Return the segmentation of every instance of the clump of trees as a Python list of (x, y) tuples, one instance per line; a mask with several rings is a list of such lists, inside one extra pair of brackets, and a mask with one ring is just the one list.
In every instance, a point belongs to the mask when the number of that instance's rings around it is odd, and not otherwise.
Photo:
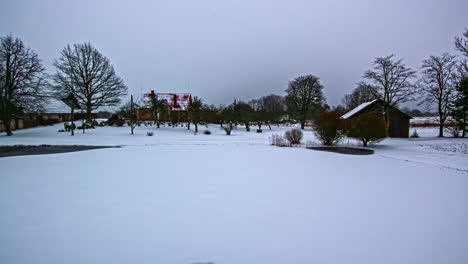
[(350, 120), (348, 124), (347, 123), (348, 128), (347, 137), (354, 138), (359, 140), (364, 144), (362, 145), (367, 147), (368, 143), (375, 143), (379, 142), (384, 139), (387, 135), (387, 130), (386, 123), (382, 116), (376, 113), (369, 112), (361, 114), (354, 118)]
[(335, 111), (330, 112), (325, 112), (321, 114), (316, 118), (313, 126), (314, 130), (314, 133), (323, 145), (329, 146), (334, 145), (340, 141), (345, 134), (345, 129), (343, 119), (340, 119), (342, 113)]

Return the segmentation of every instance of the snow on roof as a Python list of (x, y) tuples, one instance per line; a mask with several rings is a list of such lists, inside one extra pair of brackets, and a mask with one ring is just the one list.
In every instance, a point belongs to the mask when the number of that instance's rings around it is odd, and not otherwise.
[(70, 107), (66, 105), (63, 101), (56, 99), (52, 98), (48, 100), (44, 107), (43, 113), (51, 113), (55, 114), (62, 113), (70, 113), (71, 111)]
[(353, 109), (348, 112), (342, 116), (341, 115), (341, 119), (346, 119), (351, 117), (362, 110), (376, 101), (378, 100), (374, 100), (369, 102), (368, 102), (360, 104), (360, 105)]
[(167, 106), (173, 111), (183, 111), (187, 110), (191, 102), (191, 94), (189, 93), (156, 93), (155, 94), (153, 90), (149, 94), (145, 94), (141, 101), (143, 105), (147, 104), (149, 98), (154, 97), (158, 98), (160, 100), (164, 101)]

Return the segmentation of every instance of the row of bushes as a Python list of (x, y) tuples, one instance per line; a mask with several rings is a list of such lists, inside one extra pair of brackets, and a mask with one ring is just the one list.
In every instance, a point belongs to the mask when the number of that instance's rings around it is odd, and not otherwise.
[[(370, 143), (376, 143), (387, 137), (387, 126), (382, 116), (375, 113), (364, 113), (351, 120), (347, 120), (341, 119), (341, 113), (337, 112), (323, 112), (315, 121), (313, 127), (315, 135), (323, 145), (331, 146), (339, 143), (342, 138), (346, 136), (352, 138), (359, 139), (365, 147)], [(283, 146), (288, 146), (300, 144), (303, 136), (302, 130), (297, 129), (293, 129), (286, 132), (284, 136), (276, 135), (272, 136), (272, 145)]]

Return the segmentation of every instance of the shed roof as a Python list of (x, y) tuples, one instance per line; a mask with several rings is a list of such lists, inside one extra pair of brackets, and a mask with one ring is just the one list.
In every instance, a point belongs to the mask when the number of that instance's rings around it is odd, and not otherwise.
[[(358, 113), (362, 111), (371, 105), (375, 103), (381, 101), (377, 99), (375, 99), (375, 100), (360, 104), (360, 105), (353, 109), (341, 116), (341, 119), (346, 119), (350, 118)], [(392, 106), (391, 107), (411, 119), (414, 118), (409, 115), (405, 113), (396, 107)]]
[(346, 113), (342, 116), (341, 117), (342, 119), (346, 119), (351, 117), (364, 109), (370, 105), (377, 101), (378, 100), (374, 100), (369, 102), (363, 103)]
[(63, 101), (54, 98), (49, 98), (51, 99), (48, 99), (46, 105), (45, 103), (44, 110), (41, 112), (45, 113), (60, 114), (70, 113), (71, 111), (70, 107), (66, 105)]

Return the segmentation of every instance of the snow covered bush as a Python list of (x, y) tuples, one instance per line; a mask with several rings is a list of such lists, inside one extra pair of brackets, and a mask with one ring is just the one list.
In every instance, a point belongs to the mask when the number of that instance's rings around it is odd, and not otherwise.
[(271, 145), (283, 147), (289, 146), (289, 144), (287, 140), (282, 136), (277, 134), (273, 134), (270, 138), (271, 141)]
[(149, 132), (147, 132), (147, 136), (153, 136), (153, 132), (151, 131)]
[(370, 143), (375, 143), (379, 142), (384, 139), (387, 135), (387, 129), (386, 124), (384, 120), (381, 115), (374, 113), (364, 113), (355, 118), (350, 121), (350, 128), (347, 134), (349, 137), (357, 139), (361, 141), (365, 147)]
[(339, 118), (341, 117), (341, 113), (335, 111), (331, 112), (325, 112), (318, 116), (313, 125), (314, 133), (323, 145), (329, 146), (334, 145), (339, 142), (345, 133), (343, 122), (343, 120)]
[(285, 137), (288, 142), (292, 145), (300, 144), (302, 140), (303, 136), (303, 132), (299, 129), (293, 129), (285, 132)]

